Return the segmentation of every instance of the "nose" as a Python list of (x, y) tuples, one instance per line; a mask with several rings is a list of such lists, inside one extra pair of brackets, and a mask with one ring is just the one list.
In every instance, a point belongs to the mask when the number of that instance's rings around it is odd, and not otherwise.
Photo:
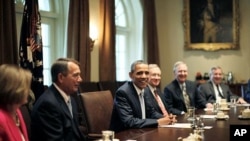
[(81, 76), (78, 76), (80, 77), (76, 80), (79, 82), (82, 82), (83, 80)]

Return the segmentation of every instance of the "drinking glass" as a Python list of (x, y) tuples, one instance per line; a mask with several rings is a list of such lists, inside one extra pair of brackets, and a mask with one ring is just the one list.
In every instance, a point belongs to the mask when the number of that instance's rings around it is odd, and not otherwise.
[(213, 104), (213, 112), (217, 113), (219, 109), (219, 102), (218, 104), (217, 102)]
[(236, 105), (236, 98), (234, 97), (230, 97), (230, 107), (235, 107)]
[(187, 111), (188, 117), (189, 122), (190, 121), (194, 121), (195, 119), (195, 107), (188, 107)]
[(112, 141), (114, 138), (114, 131), (109, 130), (106, 130), (102, 131), (102, 140), (105, 141)]

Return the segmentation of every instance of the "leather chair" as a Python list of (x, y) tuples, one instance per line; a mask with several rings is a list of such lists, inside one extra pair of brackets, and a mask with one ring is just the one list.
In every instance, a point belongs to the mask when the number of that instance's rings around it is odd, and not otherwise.
[(82, 82), (80, 85), (80, 92), (89, 92), (100, 91), (100, 87), (98, 82)]
[(115, 81), (101, 81), (99, 82), (100, 86), (100, 90), (105, 91), (106, 90), (110, 90), (114, 98), (115, 93), (118, 88), (117, 82)]
[(20, 110), (22, 114), (24, 121), (25, 122), (28, 135), (28, 136), (30, 140), (31, 132), (30, 126), (31, 122), (31, 119), (30, 112), (28, 108), (28, 105), (24, 105), (20, 107)]
[(111, 117), (113, 106), (113, 98), (110, 90), (108, 90), (104, 91), (88, 92), (82, 93), (81, 92), (80, 97), (82, 104), (83, 112), (85, 117), (84, 118), (86, 123), (87, 133), (84, 134), (87, 134), (88, 140), (94, 140), (102, 138), (102, 130), (108, 130), (109, 128)]

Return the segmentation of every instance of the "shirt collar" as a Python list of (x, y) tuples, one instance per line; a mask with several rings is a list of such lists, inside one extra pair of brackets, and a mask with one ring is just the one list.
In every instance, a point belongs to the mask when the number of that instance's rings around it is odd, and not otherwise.
[(138, 95), (142, 94), (140, 93), (144, 94), (144, 89), (140, 90), (142, 89), (138, 88), (133, 82), (133, 85), (135, 88)]
[(53, 84), (55, 87), (59, 92), (63, 98), (66, 103), (68, 103), (69, 100), (70, 102), (70, 96), (69, 96), (61, 89), (54, 83)]
[(152, 86), (149, 84), (148, 86), (150, 90), (152, 93), (153, 95), (154, 93), (154, 91), (158, 89), (157, 88)]

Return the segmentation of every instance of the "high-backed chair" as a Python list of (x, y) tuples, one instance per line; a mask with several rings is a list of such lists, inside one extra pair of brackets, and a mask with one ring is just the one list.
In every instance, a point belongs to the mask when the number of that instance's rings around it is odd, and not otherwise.
[(100, 86), (100, 90), (105, 91), (106, 90), (110, 90), (114, 98), (115, 93), (118, 88), (117, 82), (115, 81), (101, 81), (99, 82)]
[(88, 139), (90, 140), (94, 140), (100, 138), (101, 138), (102, 134), (101, 133), (102, 130), (108, 130), (109, 128), (113, 106), (113, 98), (111, 92), (108, 90), (104, 91), (88, 92), (82, 93), (81, 92), (80, 97), (82, 104), (82, 108), (83, 108), (85, 123), (86, 121)]
[(97, 82), (82, 82), (80, 85), (80, 92), (90, 92), (99, 91), (100, 89), (99, 83)]
[(27, 105), (24, 105), (20, 107), (20, 110), (22, 114), (24, 121), (26, 125), (27, 131), (27, 132), (30, 139), (31, 133), (30, 127), (31, 121), (30, 112)]

